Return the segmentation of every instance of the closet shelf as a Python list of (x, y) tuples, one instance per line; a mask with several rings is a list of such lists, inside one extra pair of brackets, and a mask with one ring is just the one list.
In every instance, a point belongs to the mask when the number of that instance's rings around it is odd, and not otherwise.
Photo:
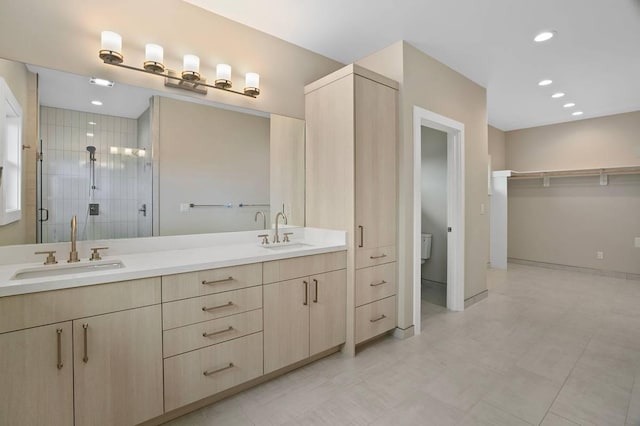
[(525, 179), (542, 178), (559, 177), (582, 176), (622, 175), (627, 174), (640, 174), (640, 166), (623, 166), (621, 167), (607, 167), (601, 168), (579, 169), (551, 170), (518, 172), (520, 171), (511, 171), (509, 179)]

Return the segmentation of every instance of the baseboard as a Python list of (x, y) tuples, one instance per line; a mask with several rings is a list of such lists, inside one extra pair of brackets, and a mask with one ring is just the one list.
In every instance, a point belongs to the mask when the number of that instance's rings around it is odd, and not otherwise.
[(549, 269), (562, 270), (585, 273), (587, 274), (631, 280), (640, 280), (640, 274), (612, 271), (594, 268), (581, 267), (545, 262), (534, 261), (514, 258), (508, 258), (509, 263), (540, 267)]
[(488, 290), (484, 290), (484, 291), (467, 299), (464, 301), (464, 305), (465, 309), (487, 298), (488, 296)]
[(415, 328), (412, 324), (411, 326), (405, 329), (398, 327), (393, 331), (393, 335), (395, 338), (404, 339), (415, 336)]

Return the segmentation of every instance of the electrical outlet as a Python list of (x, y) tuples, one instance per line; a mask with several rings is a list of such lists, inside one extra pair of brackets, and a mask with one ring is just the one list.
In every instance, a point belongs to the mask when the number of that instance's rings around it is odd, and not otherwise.
[(634, 242), (635, 248), (640, 248), (640, 237), (635, 237)]
[(604, 252), (602, 251), (597, 251), (596, 253), (596, 257), (599, 261), (600, 260), (604, 259)]

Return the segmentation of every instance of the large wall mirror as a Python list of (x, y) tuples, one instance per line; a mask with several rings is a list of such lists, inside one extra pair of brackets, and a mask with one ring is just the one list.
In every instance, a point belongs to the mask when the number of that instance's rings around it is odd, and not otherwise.
[(104, 81), (91, 82), (91, 76), (76, 75), (26, 64), (27, 70), (38, 75), (37, 118), (38, 145), (27, 148), (37, 151), (36, 167), (29, 167), (26, 181), (35, 181), (36, 219), (26, 225), (35, 227), (36, 240), (43, 243), (70, 241), (69, 222), (74, 214), (77, 218), (78, 240), (90, 240), (252, 230), (270, 226), (276, 213), (283, 210), (292, 225), (304, 225), (304, 124), (302, 120), (210, 102), (202, 95), (174, 92), (161, 92), (118, 83), (103, 85)]

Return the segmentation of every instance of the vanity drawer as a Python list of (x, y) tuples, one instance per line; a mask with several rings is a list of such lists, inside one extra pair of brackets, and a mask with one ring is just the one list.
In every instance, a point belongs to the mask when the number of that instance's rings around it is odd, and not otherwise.
[(165, 412), (169, 411), (223, 391), (263, 375), (263, 336), (261, 332), (166, 359), (164, 361)]
[(262, 331), (262, 309), (259, 309), (247, 312), (187, 326), (168, 330), (163, 332), (163, 353), (165, 358), (226, 341), (247, 335)]
[(355, 336), (357, 344), (390, 330), (396, 326), (396, 297), (392, 296), (387, 298), (365, 305), (356, 308), (356, 325)]
[(330, 253), (292, 258), (268, 262), (263, 263), (263, 276), (265, 284), (293, 279), (347, 268), (346, 267), (346, 251), (339, 251)]
[(396, 294), (396, 262), (356, 270), (356, 281), (355, 294), (356, 306), (359, 306), (392, 296)]
[(163, 309), (163, 329), (166, 330), (206, 321), (261, 308), (262, 306), (262, 286), (237, 290), (205, 296), (165, 303), (162, 305)]
[(387, 246), (384, 247), (368, 249), (358, 248), (356, 251), (356, 269), (379, 265), (396, 261), (396, 246)]
[(259, 262), (255, 264), (243, 265), (195, 272), (164, 276), (162, 278), (162, 298), (163, 302), (183, 299), (233, 290), (254, 286), (262, 284), (262, 266)]
[(92, 285), (5, 297), (0, 298), (0, 333), (102, 314), (156, 304), (160, 303), (161, 286), (159, 277)]

